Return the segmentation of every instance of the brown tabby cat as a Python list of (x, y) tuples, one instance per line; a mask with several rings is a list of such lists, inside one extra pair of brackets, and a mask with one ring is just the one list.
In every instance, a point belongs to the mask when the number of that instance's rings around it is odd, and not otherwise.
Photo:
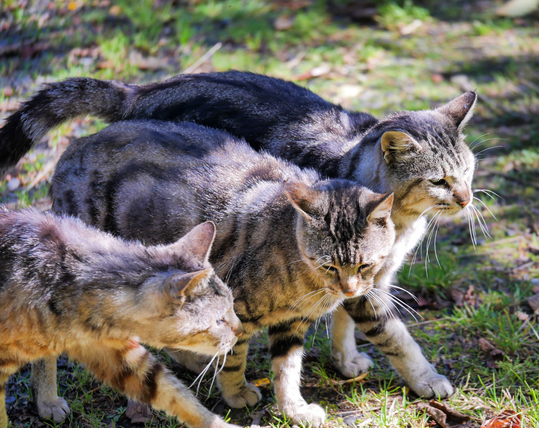
[(166, 246), (145, 247), (138, 243), (130, 243), (90, 228), (77, 219), (59, 218), (32, 210), (13, 212), (0, 210), (0, 428), (7, 428), (8, 422), (5, 406), (5, 385), (9, 377), (27, 362), (66, 352), (70, 358), (83, 362), (96, 377), (132, 398), (140, 400), (177, 417), (189, 427), (233, 427), (203, 407), (186, 387), (142, 346), (140, 341), (158, 348), (182, 349), (210, 355), (227, 353), (242, 332), (240, 321), (233, 311), (233, 299), (230, 291), (215, 274), (207, 259), (215, 234), (215, 226), (210, 222), (199, 225), (178, 241)]
[(170, 242), (200, 221), (211, 220), (217, 224), (217, 233), (210, 259), (218, 274), (227, 279), (235, 297), (235, 310), (243, 324), (244, 334), (237, 343), (218, 377), (219, 386), (227, 403), (237, 408), (255, 404), (262, 397), (256, 386), (246, 383), (244, 375), (249, 339), (259, 328), (268, 327), (277, 401), (280, 409), (295, 423), (322, 425), (325, 419), (325, 410), (316, 404), (308, 404), (301, 395), (300, 388), (304, 336), (312, 321), (333, 310), (342, 302), (353, 297), (369, 300), (384, 294), (373, 281), (394, 243), (394, 230), (390, 217), (393, 195), (380, 195), (347, 180), (324, 180), (315, 172), (257, 152), (229, 134), (190, 123), (177, 124), (155, 121), (118, 122), (96, 134), (71, 143), (58, 164), (51, 188), (54, 210), (79, 216), (82, 220), (119, 236), (139, 239), (149, 244)]

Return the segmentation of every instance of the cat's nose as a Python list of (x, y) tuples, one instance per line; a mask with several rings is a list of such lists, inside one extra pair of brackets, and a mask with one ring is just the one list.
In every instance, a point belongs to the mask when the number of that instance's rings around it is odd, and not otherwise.
[(349, 277), (349, 278), (342, 280), (341, 281), (341, 285), (343, 294), (348, 297), (351, 297), (355, 295), (358, 289), (358, 281), (356, 277)]
[(465, 189), (465, 191), (458, 192), (454, 192), (454, 197), (456, 202), (463, 208), (464, 208), (470, 203), (471, 199), (471, 195), (469, 191)]
[(244, 331), (243, 330), (242, 324), (240, 323), (241, 324), (237, 325), (232, 329), (236, 337), (240, 337), (242, 336)]

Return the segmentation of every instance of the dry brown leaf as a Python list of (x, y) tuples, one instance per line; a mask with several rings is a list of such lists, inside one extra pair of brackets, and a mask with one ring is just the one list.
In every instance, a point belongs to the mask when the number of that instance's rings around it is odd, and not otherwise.
[(528, 303), (532, 309), (536, 312), (538, 312), (539, 310), (539, 294), (535, 294), (535, 295), (528, 298)]
[(515, 414), (515, 412), (511, 410), (505, 410), (502, 414), (491, 419), (486, 422), (481, 428), (520, 428), (520, 424), (521, 420), (520, 418), (520, 414)]
[(430, 416), (440, 425), (444, 428), (460, 425), (461, 426), (471, 419), (471, 417), (455, 410), (443, 403), (440, 403), (432, 399), (429, 403), (419, 403), (417, 407), (419, 410), (423, 411)]
[(346, 385), (363, 381), (369, 374), (371, 372), (366, 372), (354, 378), (345, 380), (338, 381), (336, 380), (330, 379), (331, 383), (335, 385)]
[(288, 14), (283, 14), (278, 17), (274, 22), (274, 28), (278, 31), (282, 31), (290, 29), (294, 24), (295, 20), (295, 17)]

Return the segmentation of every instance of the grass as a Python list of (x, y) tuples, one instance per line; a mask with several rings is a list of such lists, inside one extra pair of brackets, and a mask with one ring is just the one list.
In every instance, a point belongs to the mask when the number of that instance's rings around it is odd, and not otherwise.
[[(479, 158), (474, 187), (496, 191), (494, 199), (478, 193), (477, 208), (485, 218), (489, 236), (482, 236), (477, 222), (478, 238), (474, 249), (466, 219), (456, 219), (441, 226), (435, 240), (426, 238), (416, 257), (398, 274), (398, 284), (416, 294), (419, 304), (400, 292), (398, 296), (422, 315), (417, 322), (404, 310), (403, 316), (428, 359), (457, 386), (457, 393), (444, 403), (473, 418), (467, 426), (479, 427), (508, 409), (520, 414), (522, 427), (539, 427), (539, 328), (536, 315), (526, 300), (539, 291), (534, 281), (539, 275), (539, 237), (539, 128), (536, 118), (539, 111), (539, 81), (537, 51), (539, 32), (533, 16), (516, 20), (496, 18), (493, 11), (500, 2), (424, 1), (380, 1), (370, 18), (352, 19), (360, 10), (353, 0), (311, 0), (303, 2), (241, 1), (237, 0), (162, 2), (158, 8), (151, 0), (105, 2), (89, 0), (48, 2), (47, 9), (8, 0), (0, 14), (4, 46), (15, 46), (11, 52), (0, 54), (0, 117), (8, 115), (15, 103), (29, 97), (42, 83), (72, 76), (86, 76), (140, 83), (162, 80), (189, 68), (213, 47), (219, 47), (196, 71), (243, 69), (292, 80), (349, 109), (364, 110), (379, 116), (401, 109), (423, 109), (437, 106), (473, 87), (480, 95), (476, 113), (466, 132)], [(346, 385), (331, 365), (329, 341), (324, 320), (307, 339), (303, 387), (304, 397), (327, 408), (329, 428), (355, 424), (362, 427), (432, 427), (432, 420), (417, 407), (424, 401), (414, 396), (394, 373), (378, 350), (358, 338), (358, 346), (376, 362), (367, 379)], [(100, 386), (80, 365), (60, 359), (59, 391), (71, 403), (72, 415), (63, 425), (39, 421), (31, 400), (28, 368), (12, 378), (8, 387), (8, 406), (13, 427), (40, 427), (132, 427), (125, 415), (126, 399), (109, 388)], [(8, 180), (0, 181), (0, 203), (9, 207), (32, 205), (42, 209), (49, 208), (47, 176), (30, 189), (30, 183), (68, 145), (69, 139), (95, 132), (106, 125), (90, 118), (77, 120), (51, 133), (8, 177), (20, 179), (20, 187), (8, 191)], [(253, 409), (228, 409), (208, 378), (201, 383), (199, 397), (207, 407), (236, 423), (280, 427), (291, 425), (277, 410), (271, 388), (263, 388), (263, 401)], [(273, 380), (266, 332), (259, 333), (252, 347), (246, 378)], [(157, 411), (148, 427), (180, 426), (172, 419)], [(189, 385), (195, 377), (173, 365), (164, 353), (158, 355)], [(486, 340), (498, 353), (482, 349)], [(278, 20), (288, 23), (280, 31), (275, 29)], [(319, 76), (308, 77), (313, 69), (324, 70)]]

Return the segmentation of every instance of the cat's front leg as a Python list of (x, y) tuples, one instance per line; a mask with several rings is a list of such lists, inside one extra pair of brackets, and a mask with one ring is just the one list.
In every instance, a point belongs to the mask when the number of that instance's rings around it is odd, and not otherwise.
[(343, 307), (339, 306), (337, 310), (333, 312), (331, 326), (331, 355), (334, 366), (339, 370), (342, 375), (349, 378), (353, 378), (368, 371), (372, 365), (372, 360), (366, 353), (358, 352), (355, 339), (355, 324), (352, 318)]
[(227, 423), (204, 407), (196, 398), (188, 388), (184, 385), (146, 349), (136, 339), (131, 340), (103, 340), (92, 343), (86, 343), (84, 347), (75, 347), (68, 352), (69, 356), (84, 363), (91, 372), (99, 379), (131, 398), (149, 404), (156, 409), (165, 411), (169, 415), (175, 416), (189, 427), (194, 428), (239, 428)]
[(454, 390), (451, 384), (445, 376), (438, 374), (434, 368), (425, 358), (419, 346), (410, 335), (404, 323), (395, 315), (392, 302), (385, 293), (381, 293), (371, 302), (364, 298), (345, 302), (344, 307), (352, 317), (360, 330), (364, 333), (368, 340), (378, 347), (389, 359), (394, 368), (416, 394), (428, 398), (434, 397), (445, 398), (453, 394)]
[(308, 404), (302, 396), (300, 390), (304, 338), (311, 321), (296, 320), (296, 321), (283, 323), (269, 328), (270, 348), (272, 359), (272, 367), (275, 374), (275, 392), (279, 409), (295, 424), (310, 425), (316, 428), (322, 426), (326, 418), (325, 410), (317, 404)]
[[(261, 400), (262, 396), (259, 390), (255, 385), (246, 382), (245, 376), (246, 360), (248, 351), (249, 341), (254, 333), (255, 327), (252, 323), (247, 322), (243, 322), (243, 328), (244, 332), (233, 348), (231, 354), (226, 355), (226, 360), (218, 376), (218, 385), (227, 404), (234, 408), (242, 408), (246, 406), (253, 406)], [(219, 361), (218, 364), (223, 364)]]
[(70, 413), (69, 405), (66, 400), (57, 395), (57, 357), (49, 357), (32, 363), (31, 378), (31, 382), (34, 398), (40, 418), (45, 419), (50, 419), (57, 423), (61, 423), (67, 418)]
[(6, 388), (9, 377), (9, 374), (2, 372), (0, 368), (0, 428), (8, 428), (8, 420), (5, 406), (6, 394)]

